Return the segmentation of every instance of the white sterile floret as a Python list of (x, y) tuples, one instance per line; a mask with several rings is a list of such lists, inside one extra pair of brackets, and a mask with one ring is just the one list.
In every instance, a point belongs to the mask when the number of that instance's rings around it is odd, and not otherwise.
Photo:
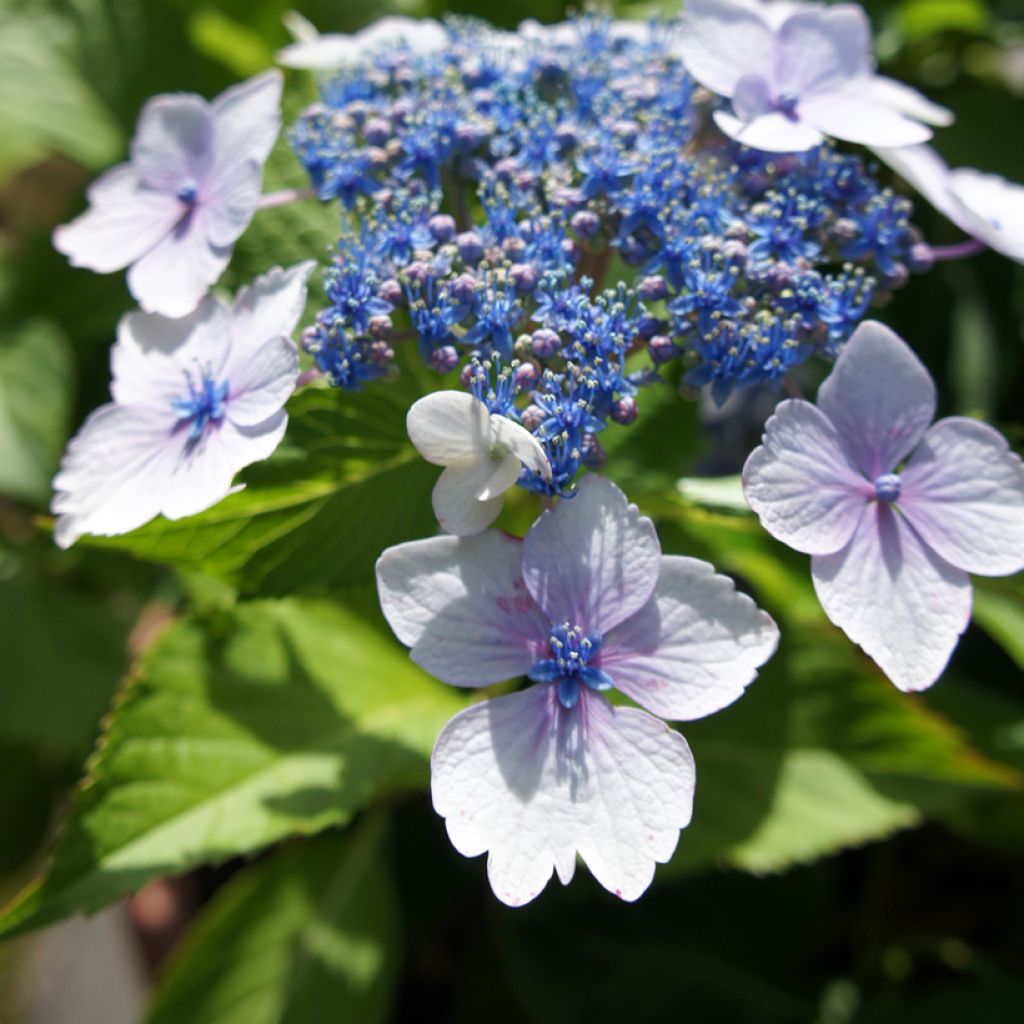
[(107, 536), (126, 533), (161, 515), (173, 520), (204, 511), (232, 492), (234, 475), (245, 466), (268, 457), (282, 440), (288, 419), (284, 406), (294, 389), (298, 374), (297, 350), (290, 337), (305, 307), (307, 280), (315, 264), (311, 261), (283, 270), (275, 268), (239, 293), (232, 307), (218, 298), (207, 297), (190, 317), (176, 319), (136, 312), (122, 318), (111, 356), (113, 401), (95, 410), (69, 444), (54, 482), (53, 512), (58, 516), (54, 538), (60, 547), (68, 547), (83, 534)]
[(504, 493), (516, 483), (523, 466), (549, 480), (551, 468), (543, 447), (529, 431), (506, 417), (491, 413), (483, 402), (470, 394), (454, 391), (441, 391), (425, 396), (412, 406), (407, 417), (407, 430), (413, 443), (428, 462), (446, 467), (433, 490), (433, 506), (439, 522), (447, 532), (460, 536), (474, 536), (491, 524), (500, 512)]

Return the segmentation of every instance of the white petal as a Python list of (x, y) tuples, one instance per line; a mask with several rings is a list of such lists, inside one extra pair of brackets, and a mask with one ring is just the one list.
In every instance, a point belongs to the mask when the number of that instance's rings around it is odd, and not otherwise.
[(94, 411), (69, 444), (53, 484), (55, 494), (51, 508), (58, 517), (55, 538), (60, 547), (67, 547), (84, 533), (106, 536), (127, 533), (158, 515), (180, 446), (171, 436), (176, 417), (170, 409), (160, 410), (107, 404)]
[(294, 42), (278, 50), (275, 56), (276, 61), (283, 66), (292, 68), (308, 70), (333, 70), (358, 59), (360, 52), (359, 46), (351, 37), (339, 34), (325, 34), (313, 39)]
[(226, 90), (213, 100), (211, 105), (215, 121), (214, 160), (214, 179), (230, 178), (247, 163), (263, 164), (272, 150), (280, 132), (283, 76), (279, 70), (271, 69)]
[(965, 418), (945, 418), (931, 427), (902, 472), (902, 494), (898, 506), (926, 543), (947, 561), (968, 572), (989, 575), (1008, 575), (1024, 569), (1024, 464), (1000, 433), (984, 423)]
[(275, 267), (256, 278), (252, 285), (240, 288), (233, 306), (233, 353), (240, 358), (246, 359), (251, 351), (260, 346), (269, 338), (277, 336), (291, 337), (305, 309), (307, 298), (307, 282), (316, 266), (316, 261), (309, 260), (285, 269)]
[(456, 463), (445, 468), (434, 487), (432, 494), (432, 506), (439, 523), (446, 532), (459, 536), (468, 537), (481, 533), (497, 518), (503, 503), (502, 491), (497, 497), (481, 499), (480, 495), (487, 495), (493, 477), (507, 471), (508, 466), (505, 460), (495, 460), (485, 456), (472, 461)]
[(732, 703), (757, 675), (756, 669), (769, 658), (777, 646), (779, 631), (772, 618), (745, 595), (736, 591), (732, 579), (716, 574), (713, 566), (697, 559), (669, 556), (663, 558), (657, 589), (649, 602), (636, 614), (606, 634), (597, 665), (612, 677), (615, 687), (658, 716), (675, 720), (689, 720), (703, 717)]
[(428, 462), (444, 466), (490, 454), (490, 417), (485, 404), (470, 394), (457, 391), (440, 391), (429, 394), (415, 402), (407, 414), (407, 431), (412, 442)]
[(817, 392), (817, 404), (835, 426), (840, 441), (851, 460), (871, 482), (890, 471), (912, 451), (924, 434), (934, 417), (936, 402), (935, 385), (927, 369), (905, 342), (884, 324), (866, 320), (857, 329), (844, 347), (832, 370)]
[(812, 95), (801, 100), (798, 111), (801, 118), (824, 133), (838, 139), (874, 147), (888, 147), (911, 146), (926, 142), (933, 134), (931, 129), (903, 115), (874, 97), (869, 76), (865, 76), (850, 87), (841, 90)]
[(183, 317), (194, 310), (210, 286), (218, 279), (231, 257), (231, 249), (214, 247), (208, 243), (201, 208), (197, 208), (191, 215), (132, 266), (128, 274), (128, 288), (144, 310), (173, 318)]
[(386, 550), (376, 564), (377, 583), (382, 611), (400, 641), (412, 649), (412, 659), (427, 671), (450, 684), (462, 686), (484, 686), (524, 675), (547, 652), (550, 624), (529, 595), (522, 578), (520, 564), (521, 541), (495, 530), (471, 538), (437, 537), (402, 544)]
[(968, 215), (962, 206), (953, 196), (950, 190), (950, 170), (936, 151), (928, 144), (893, 148), (873, 147), (876, 154), (953, 223), (970, 233), (973, 229)]
[(695, 772), (691, 753), (683, 737), (643, 711), (612, 707), (598, 695), (584, 694), (575, 710), (567, 712), (556, 703), (554, 686), (535, 686), (525, 691), (475, 705), (453, 718), (441, 733), (432, 755), (432, 790), (434, 807), (445, 819), (452, 844), (467, 857), (488, 851), (488, 875), (496, 896), (509, 906), (521, 906), (539, 895), (556, 867), (563, 882), (570, 880), (577, 852), (602, 886), (624, 900), (636, 900), (652, 882), (655, 864), (667, 862), (691, 816)]
[(859, 521), (865, 502), (874, 497), (874, 487), (857, 470), (844, 452), (832, 422), (811, 403), (800, 400), (786, 400), (779, 404), (766, 424), (763, 442), (748, 458), (743, 471), (744, 496), (766, 530), (773, 536), (799, 551), (814, 554), (833, 553), (848, 543)]
[(416, 19), (399, 16), (383, 17), (355, 35), (328, 34), (305, 38), (281, 49), (276, 55), (277, 62), (288, 67), (312, 70), (334, 70), (347, 63), (355, 61), (372, 50), (399, 47), (404, 47), (415, 53), (426, 53), (438, 51), (446, 45), (448, 37), (444, 28), (436, 21), (429, 19)]
[(893, 109), (915, 120), (937, 127), (948, 127), (954, 123), (956, 117), (950, 110), (935, 103), (919, 92), (906, 84), (885, 76), (873, 75), (871, 82), (871, 96)]
[(250, 161), (236, 169), (230, 177), (224, 176), (217, 180), (215, 186), (203, 201), (204, 224), (209, 242), (217, 246), (231, 246), (247, 228), (256, 211), (262, 189), (262, 166)]
[(174, 194), (184, 185), (190, 184), (197, 188), (200, 196), (213, 162), (214, 119), (210, 106), (201, 97), (191, 94), (167, 94), (153, 97), (143, 107), (131, 146), (132, 163), (144, 185)]
[(519, 458), (513, 454), (508, 454), (499, 461), (492, 463), (492, 471), (482, 486), (475, 492), (474, 497), (479, 501), (488, 501), (495, 498), (499, 498), (517, 482), (522, 467)]
[(869, 504), (849, 546), (835, 554), (812, 557), (812, 572), (815, 590), (828, 617), (872, 657), (897, 687), (906, 692), (928, 688), (942, 673), (970, 617), (971, 587), (968, 576), (936, 555), (897, 512), (884, 503)]
[(531, 593), (553, 622), (582, 627), (586, 635), (595, 631), (606, 632), (639, 610), (649, 599), (657, 583), (661, 561), (660, 546), (651, 520), (640, 515), (638, 510), (610, 480), (590, 474), (581, 480), (576, 497), (560, 500), (555, 508), (542, 514), (525, 536), (523, 551), (523, 574)]
[(508, 418), (492, 413), (490, 420), (493, 442), (516, 456), (527, 469), (539, 474), (546, 480), (551, 480), (551, 467), (543, 446), (528, 430)]
[(726, 111), (719, 110), (714, 113), (713, 118), (718, 127), (730, 138), (752, 148), (770, 152), (803, 152), (821, 144), (824, 140), (824, 134), (810, 125), (777, 112), (760, 115), (749, 121), (744, 121)]
[(675, 49), (689, 74), (701, 84), (716, 94), (731, 97), (739, 79), (751, 74), (766, 75), (772, 68), (776, 46), (773, 31), (759, 12), (747, 5), (729, 0), (688, 0), (683, 11)]
[(232, 423), (241, 426), (255, 426), (261, 424), (282, 409), (294, 390), (298, 376), (298, 357), (296, 345), (287, 337), (275, 337), (269, 339), (254, 351), (250, 351), (245, 359), (238, 358), (233, 346), (224, 377), (219, 379), (228, 382), (227, 416)]
[(950, 178), (950, 193), (960, 203), (966, 214), (967, 231), (993, 249), (1019, 262), (1024, 262), (1024, 186), (1010, 182), (998, 176), (960, 167), (952, 172)]
[(805, 7), (792, 12), (778, 30), (772, 82), (777, 96), (787, 94), (800, 98), (801, 102), (815, 94), (833, 91), (846, 85), (853, 80), (869, 75), (873, 69), (870, 26), (863, 10), (855, 4), (841, 4), (834, 7)]
[(170, 233), (183, 214), (183, 206), (173, 195), (143, 187), (132, 165), (124, 164), (107, 171), (89, 190), (90, 208), (70, 223), (56, 228), (53, 234), (54, 247), (67, 256), (72, 265), (106, 273), (124, 268), (142, 256)]

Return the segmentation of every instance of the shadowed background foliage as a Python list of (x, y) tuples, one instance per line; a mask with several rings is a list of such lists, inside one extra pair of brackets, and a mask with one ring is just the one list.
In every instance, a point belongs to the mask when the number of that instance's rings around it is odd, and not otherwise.
[[(268, 65), (287, 37), (280, 15), (293, 6), (324, 30), (353, 31), (382, 13), (477, 15), (505, 25), (563, 17), (558, 0), (381, 3), (350, 0), (0, 0), (0, 854), (0, 896), (11, 897), (47, 864), (56, 826), (111, 706), (115, 706), (44, 880), (0, 917), (0, 933), (12, 933), (106, 904), (158, 876), (192, 871), (201, 907), (186, 938), (159, 970), (149, 1019), (165, 1023), (417, 1019), (431, 1006), (440, 1020), (511, 1022), (598, 1020), (844, 1024), (1018, 1022), (1024, 1002), (1024, 720), (1024, 615), (1021, 580), (979, 581), (974, 623), (937, 688), (921, 698), (900, 696), (825, 621), (811, 593), (806, 561), (765, 537), (750, 519), (717, 504), (682, 501), (666, 484), (709, 466), (736, 471), (736, 439), (699, 440), (696, 409), (665, 392), (629, 431), (612, 427), (609, 470), (657, 521), (665, 550), (704, 556), (738, 577), (783, 624), (782, 649), (747, 697), (724, 715), (686, 728), (698, 761), (697, 819), (645, 898), (633, 907), (606, 896), (582, 868), (570, 889), (553, 886), (529, 908), (510, 913), (486, 889), (483, 861), (465, 861), (452, 850), (424, 791), (430, 742), (462, 698), (423, 678), (381, 628), (367, 572), (384, 543), (428, 533), (430, 473), (412, 459), (401, 427), (403, 410), (424, 383), (414, 372), (359, 396), (302, 395), (282, 455), (250, 475), (251, 490), (181, 528), (148, 527), (130, 539), (57, 552), (42, 520), (57, 459), (70, 433), (107, 394), (107, 352), (119, 316), (132, 307), (122, 277), (74, 270), (48, 245), (51, 228), (81, 211), (86, 183), (123, 155), (141, 104), (153, 93), (182, 90), (211, 95)], [(882, 70), (924, 90), (959, 116), (936, 142), (951, 164), (976, 166), (1024, 182), (1024, 10), (1018, 0), (869, 1)], [(979, 415), (1024, 444), (1024, 269), (992, 253), (915, 278), (879, 314), (914, 345), (940, 383), (940, 413)], [(269, 266), (327, 254), (335, 215), (315, 205), (259, 214), (222, 283), (231, 289)], [(0, 949), (0, 1023), (14, 1024), (4, 993), (16, 983), (18, 944)], [(268, 188), (302, 182), (284, 143), (268, 165)], [(915, 219), (931, 242), (956, 241), (958, 232), (923, 204)], [(293, 114), (314, 93), (306, 76), (290, 74), (285, 109)], [(617, 15), (643, 18), (673, 9), (659, 3), (616, 5)], [(150, 811), (155, 786), (176, 810), (157, 821)], [(507, 510), (505, 525), (522, 531), (531, 514), (525, 506)], [(266, 500), (279, 480), (294, 489), (285, 509)], [(114, 692), (134, 661), (131, 685)]]

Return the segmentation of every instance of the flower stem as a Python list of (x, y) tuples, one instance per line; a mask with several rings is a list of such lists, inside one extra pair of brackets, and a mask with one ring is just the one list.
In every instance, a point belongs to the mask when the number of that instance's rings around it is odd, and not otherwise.
[(955, 260), (970, 257), (985, 250), (988, 246), (976, 239), (972, 238), (962, 242), (946, 246), (929, 247), (929, 252), (932, 259), (937, 262)]
[(289, 204), (302, 199), (314, 198), (316, 193), (312, 187), (303, 189), (287, 189), (275, 192), (267, 193), (261, 196), (257, 206), (259, 210), (269, 209)]
[(804, 395), (802, 390), (791, 373), (787, 373), (784, 378), (783, 384), (785, 392), (792, 398), (804, 399)]

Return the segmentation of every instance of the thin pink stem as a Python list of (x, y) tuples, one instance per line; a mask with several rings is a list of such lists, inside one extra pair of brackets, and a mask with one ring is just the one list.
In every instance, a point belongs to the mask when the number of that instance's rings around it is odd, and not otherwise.
[(261, 196), (257, 206), (259, 210), (269, 209), (289, 204), (296, 201), (309, 198), (314, 198), (316, 194), (313, 188), (289, 189), (268, 193)]
[(790, 397), (794, 398), (803, 399), (804, 397), (802, 390), (791, 373), (787, 373), (784, 378), (783, 385), (786, 392)]
[(984, 243), (976, 239), (972, 238), (959, 243), (943, 246), (929, 247), (929, 254), (934, 261), (950, 261), (969, 257), (988, 249)]

